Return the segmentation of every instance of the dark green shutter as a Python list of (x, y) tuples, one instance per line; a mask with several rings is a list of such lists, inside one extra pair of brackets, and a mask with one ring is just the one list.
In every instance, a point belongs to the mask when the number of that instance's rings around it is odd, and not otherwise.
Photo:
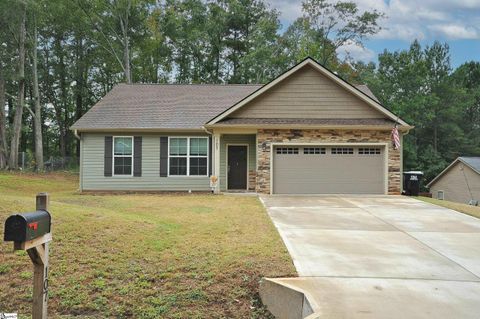
[(113, 147), (112, 143), (113, 139), (112, 136), (105, 136), (104, 141), (105, 141), (104, 146), (104, 176), (107, 177), (111, 177), (112, 175), (112, 147)]
[(160, 177), (167, 177), (168, 175), (168, 137), (166, 136), (161, 136), (160, 139)]
[(209, 141), (208, 160), (208, 166), (209, 176), (212, 176), (212, 162), (213, 158), (212, 150), (213, 146), (212, 145), (212, 140), (213, 140), (211, 136), (209, 137)]
[(140, 136), (135, 136), (134, 139), (134, 151), (133, 172), (133, 176), (138, 177), (140, 177), (142, 173), (142, 137)]

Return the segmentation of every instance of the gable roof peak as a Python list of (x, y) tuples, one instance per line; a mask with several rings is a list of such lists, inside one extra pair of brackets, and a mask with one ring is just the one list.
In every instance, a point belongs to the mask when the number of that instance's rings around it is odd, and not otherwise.
[(427, 184), (427, 187), (430, 187), (438, 180), (457, 163), (462, 163), (470, 168), (477, 173), (480, 174), (480, 157), (470, 156), (462, 156), (458, 157), (436, 176)]
[(229, 115), (234, 112), (265, 92), (269, 90), (307, 65), (311, 66), (326, 77), (365, 102), (391, 120), (407, 129), (413, 128), (398, 116), (394, 114), (382, 105), (378, 100), (373, 98), (362, 90), (354, 86), (313, 59), (313, 58), (309, 56), (273, 80), (246, 97), (226, 110), (210, 120), (206, 125), (212, 125), (224, 119)]

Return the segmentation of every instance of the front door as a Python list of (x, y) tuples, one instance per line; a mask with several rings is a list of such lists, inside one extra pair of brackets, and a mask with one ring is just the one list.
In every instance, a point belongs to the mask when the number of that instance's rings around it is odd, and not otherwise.
[(239, 145), (228, 145), (228, 160), (227, 167), (228, 173), (227, 184), (228, 182), (227, 188), (230, 190), (247, 190), (247, 146)]

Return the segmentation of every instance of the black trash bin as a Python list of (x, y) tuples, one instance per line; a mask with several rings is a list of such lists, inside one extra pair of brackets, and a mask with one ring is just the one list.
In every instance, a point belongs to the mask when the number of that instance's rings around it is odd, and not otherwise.
[(403, 182), (404, 194), (408, 196), (418, 196), (420, 191), (420, 184), (423, 176), (423, 172), (419, 171), (409, 171), (403, 173)]

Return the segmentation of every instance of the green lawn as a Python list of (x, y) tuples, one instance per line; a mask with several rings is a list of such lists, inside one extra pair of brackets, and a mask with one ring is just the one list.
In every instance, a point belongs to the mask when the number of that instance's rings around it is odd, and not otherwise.
[[(292, 262), (275, 229), (257, 198), (251, 197), (212, 195), (150, 195), (142, 194), (120, 195), (82, 195), (76, 193), (77, 176), (62, 174), (35, 175), (0, 173), (0, 219), (2, 240), (4, 219), (13, 212), (34, 210), (34, 197), (37, 192), (48, 191), (51, 197), (53, 239), (50, 257), (49, 317), (68, 317), (97, 318), (102, 317), (131, 318), (269, 318), (259, 301), (258, 292), (259, 281), (262, 277), (295, 276), (295, 271)], [(23, 252), (12, 253), (12, 244), (1, 242), (0, 247), (0, 310), (28, 316), (31, 305), (32, 267), (28, 256)]]
[(473, 206), (465, 204), (448, 201), (435, 199), (426, 197), (417, 197), (417, 199), (444, 207), (455, 210), (462, 213), (470, 215), (475, 217), (480, 218), (480, 207), (476, 206)]

